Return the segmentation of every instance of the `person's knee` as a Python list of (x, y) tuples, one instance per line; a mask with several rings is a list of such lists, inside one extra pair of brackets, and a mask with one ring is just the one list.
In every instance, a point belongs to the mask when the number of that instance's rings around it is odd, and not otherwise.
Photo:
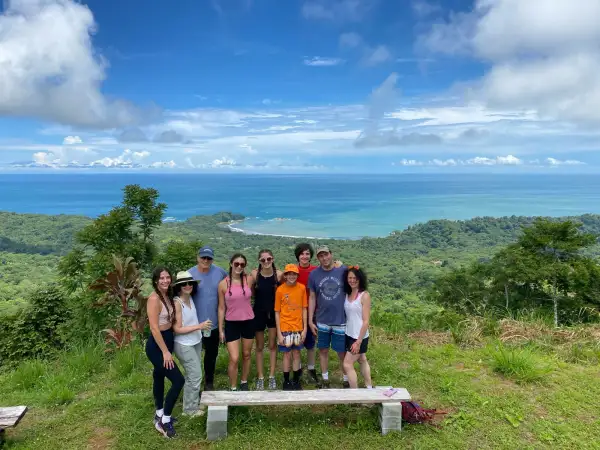
[(230, 354), (229, 357), (229, 363), (233, 365), (237, 365), (239, 362), (239, 354)]
[(329, 352), (329, 348), (320, 348), (319, 350), (319, 354), (324, 356), (328, 356)]
[(270, 350), (272, 352), (277, 351), (277, 343), (273, 340), (268, 343), (269, 352)]

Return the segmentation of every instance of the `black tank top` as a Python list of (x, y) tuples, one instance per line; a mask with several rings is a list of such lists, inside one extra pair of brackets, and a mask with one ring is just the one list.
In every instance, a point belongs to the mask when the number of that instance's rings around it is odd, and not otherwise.
[(273, 275), (266, 277), (259, 273), (257, 277), (255, 288), (255, 298), (254, 309), (258, 311), (270, 312), (274, 310), (275, 298), (275, 293), (277, 285), (277, 275), (274, 271)]

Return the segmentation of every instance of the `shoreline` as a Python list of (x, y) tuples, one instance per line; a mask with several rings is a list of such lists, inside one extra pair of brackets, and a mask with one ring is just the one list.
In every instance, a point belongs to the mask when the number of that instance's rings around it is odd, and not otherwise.
[[(226, 222), (221, 222), (216, 225), (222, 228), (226, 228), (233, 232), (247, 235), (279, 237), (286, 238), (301, 239), (324, 240), (358, 240), (364, 237), (371, 238), (380, 238), (389, 236), (391, 233), (385, 236), (373, 236), (351, 237), (340, 237), (320, 236), (322, 237), (315, 236), (295, 235), (279, 234), (250, 231), (234, 226), (241, 223), (250, 218), (248, 218), (241, 220), (234, 220)], [(284, 219), (287, 220), (294, 220), (292, 219)]]

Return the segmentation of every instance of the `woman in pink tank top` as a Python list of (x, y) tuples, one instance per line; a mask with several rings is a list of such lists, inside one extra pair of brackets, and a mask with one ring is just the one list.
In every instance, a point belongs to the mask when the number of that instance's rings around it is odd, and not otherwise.
[(243, 254), (237, 253), (230, 258), (229, 276), (219, 283), (219, 302), (218, 313), (220, 340), (226, 342), (229, 355), (228, 374), (232, 391), (237, 390), (237, 377), (239, 361), (240, 346), (241, 342), (243, 360), (240, 390), (248, 391), (248, 376), (250, 371), (251, 353), (255, 333), (254, 320), (254, 314), (251, 302), (254, 280), (252, 276), (245, 273), (245, 268), (247, 264), (247, 259)]

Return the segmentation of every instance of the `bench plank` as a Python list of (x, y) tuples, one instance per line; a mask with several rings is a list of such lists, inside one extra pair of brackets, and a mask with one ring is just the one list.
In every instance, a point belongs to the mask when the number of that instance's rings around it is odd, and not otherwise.
[(16, 426), (25, 414), (27, 410), (27, 406), (18, 406), (16, 407), (0, 407), (0, 429)]
[(387, 389), (333, 389), (290, 391), (213, 391), (203, 391), (200, 404), (208, 406), (241, 406), (264, 405), (298, 405), (321, 404), (344, 404), (367, 403), (379, 404), (384, 403), (397, 403), (401, 401), (406, 401), (411, 399), (410, 395), (406, 389), (401, 388), (391, 397), (386, 396), (382, 393)]

